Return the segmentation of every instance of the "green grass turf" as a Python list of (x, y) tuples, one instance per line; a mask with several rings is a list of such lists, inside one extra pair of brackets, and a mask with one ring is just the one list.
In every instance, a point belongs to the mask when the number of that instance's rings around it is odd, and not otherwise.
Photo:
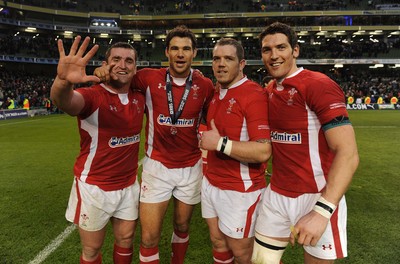
[[(72, 182), (72, 167), (79, 150), (79, 140), (76, 119), (65, 115), (50, 116), (0, 121), (0, 264), (30, 263), (35, 257), (70, 225), (64, 218), (65, 210)], [(398, 222), (400, 218), (400, 111), (350, 111), (350, 118), (355, 128), (360, 156), (360, 165), (347, 194), (348, 208), (348, 229), (349, 257), (336, 263), (366, 264), (387, 263), (400, 263), (400, 256), (397, 252), (400, 236), (398, 229)], [(200, 206), (197, 206), (192, 220), (190, 244), (186, 264), (212, 263), (211, 250), (207, 227), (200, 215)], [(42, 263), (50, 264), (61, 263), (78, 263), (80, 252), (80, 242), (76, 229)], [(160, 248), (161, 263), (169, 263), (171, 231), (172, 232), (170, 209), (165, 217)], [(302, 263), (301, 246), (287, 248), (283, 260), (285, 264), (292, 264)], [(112, 263), (112, 238), (110, 229), (103, 247), (103, 263)], [(138, 263), (138, 247), (139, 235), (136, 236), (134, 263)], [(138, 227), (137, 234), (141, 233)]]

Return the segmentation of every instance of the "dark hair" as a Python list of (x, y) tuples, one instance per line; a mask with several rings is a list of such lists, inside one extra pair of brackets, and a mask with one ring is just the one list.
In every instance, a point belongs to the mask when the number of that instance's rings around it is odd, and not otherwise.
[(230, 38), (223, 38), (219, 39), (215, 46), (221, 46), (230, 45), (235, 47), (236, 49), (236, 54), (237, 56), (239, 61), (243, 60), (245, 58), (244, 54), (244, 50), (242, 44), (238, 41), (236, 39)]
[(265, 36), (274, 34), (279, 33), (286, 35), (287, 38), (289, 43), (293, 50), (298, 45), (298, 41), (296, 32), (288, 25), (280, 22), (274, 22), (263, 30), (259, 35), (259, 43), (261, 48), (262, 46), (262, 40), (263, 40)]
[(117, 42), (107, 49), (105, 56), (105, 60), (108, 62), (109, 57), (111, 53), (111, 50), (115, 48), (120, 48), (129, 49), (133, 50), (135, 55), (134, 56), (135, 62), (137, 59), (137, 52), (135, 48), (130, 44), (126, 42)]
[(168, 32), (166, 39), (166, 47), (169, 48), (170, 42), (172, 38), (177, 37), (184, 38), (186, 37), (191, 39), (192, 44), (192, 48), (195, 49), (197, 48), (197, 40), (193, 32), (184, 25), (178, 25), (180, 26), (176, 26), (175, 28)]

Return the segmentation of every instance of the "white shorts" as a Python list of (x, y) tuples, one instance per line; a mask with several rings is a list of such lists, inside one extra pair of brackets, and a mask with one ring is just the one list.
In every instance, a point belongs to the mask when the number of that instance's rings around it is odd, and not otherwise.
[(120, 190), (112, 191), (104, 191), (97, 186), (86, 183), (79, 180), (75, 177), (73, 182), (68, 205), (65, 216), (67, 220), (76, 224), (81, 228), (87, 231), (98, 231), (105, 227), (112, 216), (123, 220), (136, 220), (138, 216), (139, 195), (140, 189), (139, 185), (137, 181), (129, 187)]
[[(257, 232), (265, 236), (274, 237), (290, 237), (290, 226), (296, 224), (300, 218), (310, 212), (321, 195), (320, 193), (312, 194), (304, 194), (296, 198), (292, 198), (281, 195), (271, 190), (269, 185), (265, 191), (255, 228)], [(304, 246), (304, 249), (313, 256), (323, 259), (333, 259), (342, 258), (347, 256), (347, 233), (346, 229), (347, 215), (347, 208), (344, 195), (339, 204), (335, 212), (332, 216), (325, 231), (318, 242), (316, 246)]]
[(140, 202), (149, 203), (158, 203), (166, 201), (170, 199), (172, 195), (177, 199), (186, 204), (194, 205), (200, 202), (200, 194), (202, 174), (202, 163), (201, 159), (192, 167), (178, 168), (170, 169), (166, 167), (160, 162), (147, 157), (145, 157), (143, 163), (143, 170), (141, 178), (141, 185)]
[(213, 218), (218, 217), (218, 226), (222, 233), (229, 237), (238, 239), (252, 237), (255, 235), (254, 229), (255, 222), (258, 212), (260, 203), (264, 189), (265, 188), (252, 192), (246, 193), (229, 190), (222, 190), (210, 184), (205, 176), (203, 179), (201, 194), (201, 200), (202, 218)]

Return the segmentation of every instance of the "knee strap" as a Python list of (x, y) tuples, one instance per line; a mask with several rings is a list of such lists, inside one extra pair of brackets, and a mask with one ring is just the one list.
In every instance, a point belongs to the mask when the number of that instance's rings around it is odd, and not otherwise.
[(288, 241), (281, 241), (264, 236), (256, 233), (254, 246), (252, 258), (252, 264), (279, 264), (281, 258), (288, 243)]

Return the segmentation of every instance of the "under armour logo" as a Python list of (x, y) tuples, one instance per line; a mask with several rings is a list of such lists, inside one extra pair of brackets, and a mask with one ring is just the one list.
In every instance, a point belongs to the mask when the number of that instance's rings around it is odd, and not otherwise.
[(333, 249), (331, 244), (327, 244), (329, 245), (322, 245), (322, 249), (325, 250), (332, 250)]
[(158, 85), (158, 89), (164, 88), (162, 89), (166, 90), (166, 86), (164, 85), (161, 84), (163, 83), (159, 83)]
[(116, 106), (108, 105), (110, 106), (110, 110), (113, 111), (117, 111), (117, 107)]
[(236, 228), (236, 232), (243, 232), (243, 228)]

